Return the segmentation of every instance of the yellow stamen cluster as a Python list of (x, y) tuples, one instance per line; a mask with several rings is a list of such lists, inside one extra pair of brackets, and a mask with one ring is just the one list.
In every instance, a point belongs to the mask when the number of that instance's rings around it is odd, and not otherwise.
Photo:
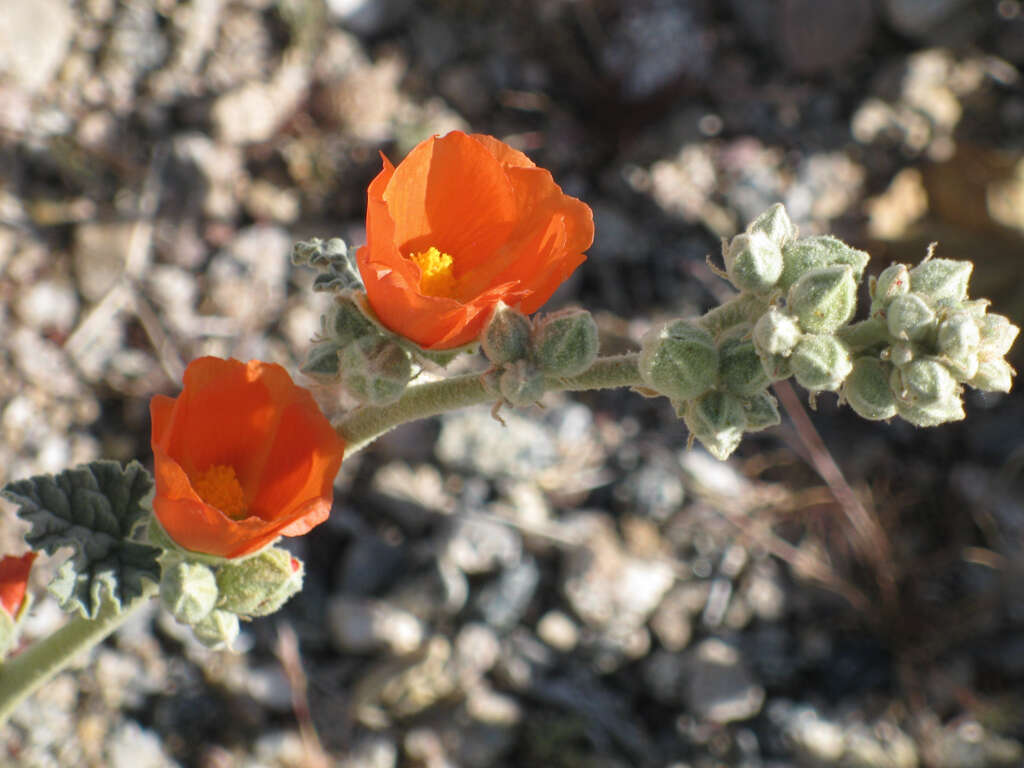
[(232, 519), (244, 519), (247, 515), (244, 493), (232, 466), (225, 465), (213, 465), (191, 481), (192, 487), (205, 502), (215, 507)]
[(432, 296), (453, 297), (455, 289), (455, 278), (453, 272), (453, 257), (432, 246), (426, 250), (411, 254), (410, 259), (419, 267), (421, 274), (419, 288), (423, 294)]

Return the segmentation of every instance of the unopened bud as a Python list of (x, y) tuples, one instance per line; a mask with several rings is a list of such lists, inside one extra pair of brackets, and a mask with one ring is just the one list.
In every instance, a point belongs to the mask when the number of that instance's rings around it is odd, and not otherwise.
[(931, 427), (954, 421), (961, 420), (965, 418), (962, 402), (958, 395), (926, 406), (914, 404), (901, 400), (897, 402), (899, 416), (913, 425), (920, 427)]
[(787, 290), (807, 272), (812, 269), (825, 266), (846, 264), (851, 267), (855, 281), (859, 281), (870, 256), (865, 252), (852, 248), (833, 236), (825, 235), (809, 237), (790, 243), (783, 248), (784, 267), (778, 282), (780, 288)]
[(1007, 317), (997, 314), (985, 314), (979, 321), (980, 340), (979, 345), (979, 355), (984, 360), (992, 360), (1001, 358), (1008, 353), (1020, 330), (1017, 326), (1012, 324)]
[(533, 353), (536, 363), (545, 374), (560, 377), (574, 376), (588, 369), (596, 358), (598, 351), (598, 329), (590, 313), (579, 308), (570, 308), (546, 316), (540, 320), (533, 334)]
[(752, 232), (736, 235), (725, 250), (724, 259), (727, 273), (731, 282), (740, 290), (765, 291), (773, 287), (782, 273), (783, 261), (781, 247), (766, 234), (761, 232)]
[(241, 616), (263, 616), (275, 612), (292, 596), (301, 589), (304, 573), (302, 563), (285, 550), (273, 547), (254, 556), (235, 562), (228, 562), (220, 567), (217, 574), (217, 583), (221, 595), (218, 608)]
[(725, 460), (736, 449), (741, 441), (747, 422), (742, 402), (738, 397), (729, 393), (718, 391), (711, 391), (694, 400), (687, 402), (682, 410), (682, 417), (689, 430), (717, 460)]
[(929, 406), (946, 400), (960, 393), (954, 378), (946, 367), (940, 362), (929, 359), (917, 359), (902, 367), (894, 369), (891, 375), (890, 386), (900, 399), (911, 404), (922, 406)]
[(891, 302), (887, 310), (886, 319), (888, 329), (890, 334), (897, 339), (919, 340), (927, 336), (935, 326), (935, 313), (924, 299), (916, 293), (909, 293), (897, 297)]
[(193, 626), (193, 631), (197, 639), (204, 645), (213, 649), (231, 649), (238, 636), (240, 627), (238, 616), (225, 610), (215, 609), (199, 622)]
[(160, 585), (160, 596), (162, 602), (176, 619), (183, 624), (194, 625), (201, 621), (214, 609), (219, 595), (216, 579), (212, 570), (204, 564), (187, 562), (180, 562), (164, 569)]
[(981, 362), (976, 373), (968, 382), (971, 386), (983, 391), (1008, 393), (1012, 386), (1012, 381), (1015, 371), (1004, 359), (994, 359)]
[(783, 313), (773, 306), (764, 314), (760, 317), (754, 327), (753, 334), (754, 343), (762, 354), (779, 355), (784, 357), (790, 355), (802, 335), (799, 325), (792, 317)]
[(977, 320), (967, 312), (959, 312), (948, 317), (939, 325), (937, 339), (938, 351), (957, 379), (962, 381), (972, 378), (978, 370), (979, 360), (978, 352), (981, 336)]
[(695, 322), (683, 320), (676, 320), (650, 330), (644, 337), (638, 364), (640, 375), (651, 388), (675, 401), (685, 401), (699, 396), (715, 385), (718, 379), (718, 349), (711, 334)]
[(395, 342), (383, 336), (376, 337), (366, 336), (344, 347), (339, 354), (339, 370), (343, 386), (361, 401), (376, 405), (383, 405), (393, 402), (399, 398), (413, 376), (413, 368), (409, 353)]
[(849, 352), (845, 345), (832, 335), (808, 334), (801, 339), (790, 358), (790, 364), (797, 382), (806, 389), (812, 392), (825, 390), (834, 391), (838, 389), (852, 369), (852, 364)]
[(348, 298), (340, 298), (335, 300), (321, 320), (322, 327), (321, 332), (322, 341), (332, 340), (339, 348), (366, 336), (379, 334), (377, 329), (354, 301)]
[(545, 392), (544, 375), (534, 366), (526, 360), (519, 360), (510, 364), (501, 372), (499, 380), (499, 389), (503, 398), (515, 407), (526, 407), (537, 403)]
[(909, 268), (903, 264), (893, 264), (883, 270), (877, 278), (872, 278), (869, 283), (869, 290), (871, 298), (870, 314), (874, 316), (886, 310), (891, 302), (897, 297), (907, 293), (910, 287)]
[(849, 321), (855, 311), (857, 286), (852, 269), (846, 265), (834, 265), (812, 269), (805, 273), (790, 289), (787, 306), (806, 332), (823, 334), (832, 333)]
[(753, 220), (747, 228), (749, 234), (762, 233), (766, 235), (780, 248), (795, 240), (797, 235), (797, 230), (787, 213), (784, 206), (777, 202)]
[(931, 259), (910, 270), (911, 290), (924, 295), (932, 303), (947, 299), (957, 303), (966, 300), (969, 280), (973, 267), (972, 262), (943, 259)]
[(322, 382), (332, 381), (338, 379), (340, 367), (339, 354), (340, 348), (332, 341), (314, 344), (307, 353), (306, 360), (300, 371), (305, 375)]
[(746, 431), (759, 431), (777, 425), (781, 422), (776, 399), (766, 391), (758, 393), (752, 397), (742, 402), (746, 420)]
[(842, 395), (851, 408), (860, 416), (868, 420), (883, 420), (893, 418), (897, 412), (897, 403), (890, 387), (890, 366), (873, 357), (861, 357), (854, 361), (852, 369), (844, 381), (842, 389)]
[(513, 361), (525, 358), (528, 354), (530, 333), (530, 321), (524, 314), (500, 301), (480, 338), (481, 346), (486, 357), (494, 366), (502, 366)]
[(723, 342), (719, 349), (719, 371), (720, 381), (727, 389), (741, 397), (749, 397), (763, 390), (770, 383), (757, 352), (751, 340), (730, 339)]

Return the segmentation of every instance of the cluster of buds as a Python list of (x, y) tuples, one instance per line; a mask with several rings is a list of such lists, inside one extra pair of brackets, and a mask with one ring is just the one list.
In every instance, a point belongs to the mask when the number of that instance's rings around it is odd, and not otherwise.
[(651, 330), (644, 339), (638, 367), (642, 379), (655, 392), (670, 398), (691, 432), (715, 457), (724, 458), (734, 450), (744, 434), (779, 422), (776, 402), (766, 390), (770, 383), (793, 376), (813, 396), (822, 391), (836, 392), (860, 415), (869, 419), (888, 419), (898, 415), (918, 426), (932, 426), (964, 417), (961, 394), (964, 384), (986, 391), (1008, 392), (1014, 372), (1004, 358), (1019, 330), (1006, 317), (987, 313), (987, 301), (966, 298), (971, 263), (928, 258), (919, 266), (892, 265), (869, 283), (872, 301), (869, 319), (849, 325), (856, 311), (858, 286), (870, 256), (829, 235), (800, 238), (782, 206), (777, 204), (755, 219), (745, 231), (723, 244), (724, 275), (741, 293), (730, 304), (695, 320), (675, 319)]
[(292, 263), (299, 265), (307, 265), (319, 271), (313, 286), (315, 291), (334, 293), (334, 303), (321, 318), (321, 329), (310, 350), (301, 372), (323, 383), (337, 383), (360, 403), (383, 405), (397, 400), (418, 372), (411, 343), (380, 326), (366, 302), (360, 275), (344, 242), (339, 237), (326, 241), (314, 238), (297, 244), (292, 251)]
[(198, 556), (168, 548), (160, 585), (161, 602), (180, 623), (190, 626), (197, 638), (205, 645), (215, 648), (231, 648), (239, 632), (240, 621), (273, 613), (302, 588), (304, 573), (303, 564), (284, 549), (270, 547), (250, 557), (228, 560)]
[(493, 367), (487, 378), (504, 402), (520, 408), (537, 402), (546, 390), (545, 377), (563, 378), (577, 375), (591, 366), (597, 356), (599, 343), (597, 326), (590, 313), (578, 308), (570, 308), (542, 316), (531, 318), (511, 307), (499, 302), (480, 338), (481, 349)]
[(968, 300), (968, 285), (972, 263), (930, 258), (915, 268), (896, 263), (868, 282), (871, 299), (870, 318), (859, 328), (851, 328), (851, 337), (861, 336), (863, 343), (841, 392), (844, 398), (857, 413), (867, 419), (887, 419), (897, 415), (917, 426), (932, 426), (964, 418), (961, 394), (965, 385), (988, 392), (1009, 392), (1014, 371), (1004, 358), (1020, 330), (1007, 317), (988, 312), (988, 300)]

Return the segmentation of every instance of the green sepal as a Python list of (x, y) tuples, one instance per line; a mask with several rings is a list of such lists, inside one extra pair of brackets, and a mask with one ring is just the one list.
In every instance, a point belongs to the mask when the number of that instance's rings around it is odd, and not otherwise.
[(493, 365), (500, 366), (525, 358), (528, 354), (531, 330), (530, 320), (522, 312), (499, 301), (483, 331), (480, 342), (483, 353)]
[(877, 278), (871, 277), (869, 281), (869, 292), (871, 300), (870, 314), (872, 317), (886, 310), (891, 302), (897, 297), (906, 294), (910, 287), (910, 280), (908, 267), (903, 264), (892, 264), (881, 272)]
[(651, 329), (643, 338), (638, 368), (641, 377), (649, 387), (675, 401), (685, 401), (695, 398), (707, 391), (717, 383), (719, 359), (717, 346), (712, 335), (695, 321), (679, 319)]
[(757, 320), (752, 335), (755, 345), (763, 355), (780, 355), (785, 357), (791, 354), (802, 335), (800, 327), (796, 320), (787, 314), (782, 313), (777, 307), (773, 306)]
[(720, 382), (730, 391), (742, 397), (751, 397), (765, 388), (770, 382), (762, 364), (761, 359), (752, 341), (732, 338), (722, 342), (719, 347), (719, 372)]
[(954, 421), (958, 421), (965, 418), (962, 401), (959, 397), (954, 397), (931, 405), (923, 406), (899, 400), (897, 404), (899, 416), (910, 423), (920, 427), (931, 427)]
[(501, 372), (498, 385), (501, 396), (511, 405), (517, 407), (527, 407), (538, 402), (545, 392), (545, 383), (543, 373), (532, 364), (525, 360), (519, 360), (510, 364)]
[(747, 417), (741, 399), (730, 393), (713, 390), (694, 400), (686, 402), (681, 409), (681, 415), (686, 425), (695, 438), (699, 440), (714, 457), (720, 460), (726, 460), (739, 445), (747, 425)]
[(400, 397), (415, 374), (409, 352), (391, 338), (372, 336), (365, 336), (349, 344), (339, 352), (339, 370), (342, 386), (361, 401), (374, 405), (384, 405), (394, 402)]
[(983, 315), (978, 321), (980, 333), (979, 355), (985, 360), (999, 359), (1008, 353), (1019, 333), (1020, 328), (1012, 324), (1006, 316), (992, 313)]
[(746, 231), (750, 234), (761, 233), (766, 235), (780, 248), (795, 240), (797, 236), (797, 228), (789, 217), (782, 203), (775, 203), (753, 220), (748, 226)]
[(903, 401), (918, 406), (930, 407), (936, 404), (959, 396), (960, 388), (951, 372), (942, 363), (932, 359), (916, 359), (902, 367), (895, 368), (891, 374), (890, 385), (894, 393)]
[(746, 420), (746, 431), (750, 432), (759, 431), (780, 424), (781, 420), (776, 399), (766, 391), (762, 391), (743, 401), (743, 408)]
[(537, 322), (532, 334), (532, 350), (535, 362), (545, 374), (558, 377), (569, 377), (581, 373), (591, 366), (597, 356), (599, 347), (598, 328), (591, 314), (585, 310), (577, 308), (568, 308), (545, 316)]
[(967, 298), (968, 284), (973, 267), (973, 262), (945, 259), (929, 259), (909, 271), (911, 291), (923, 294), (932, 304), (941, 300), (949, 300), (953, 302), (961, 302)]
[(95, 618), (101, 608), (104, 592), (119, 610), (142, 594), (147, 580), (158, 583), (160, 579), (159, 549), (131, 540), (136, 527), (149, 517), (153, 480), (142, 465), (134, 461), (123, 467), (115, 461), (97, 461), (53, 475), (42, 475), (10, 483), (0, 493), (19, 506), (18, 515), (32, 526), (25, 538), (31, 548), (52, 555), (61, 547), (70, 546), (74, 551), (48, 587), (66, 611), (77, 611), (86, 618)]
[(1004, 359), (996, 359), (981, 362), (976, 373), (968, 382), (970, 386), (983, 391), (1008, 393), (1012, 386), (1012, 380), (1015, 373), (1014, 369)]
[(332, 341), (313, 344), (307, 353), (306, 361), (300, 370), (302, 374), (321, 382), (335, 381), (340, 375), (339, 346)]
[(849, 351), (845, 345), (833, 336), (820, 334), (807, 334), (799, 342), (789, 360), (794, 376), (799, 384), (809, 391), (834, 391), (839, 388), (852, 368)]
[(876, 358), (864, 356), (854, 361), (852, 370), (843, 383), (842, 395), (845, 400), (858, 415), (868, 420), (885, 420), (894, 417), (897, 412), (897, 402), (890, 386), (891, 366)]
[(167, 564), (164, 568), (160, 588), (161, 601), (178, 621), (189, 626), (198, 624), (215, 608), (219, 595), (216, 578), (212, 569), (207, 565), (196, 562), (179, 561)]
[(204, 645), (215, 650), (225, 649), (231, 650), (240, 630), (239, 617), (235, 614), (226, 610), (215, 609), (193, 627), (194, 636)]
[(783, 247), (783, 269), (777, 286), (786, 291), (802, 276), (812, 268), (844, 264), (850, 266), (858, 283), (862, 278), (864, 269), (870, 258), (866, 252), (852, 248), (833, 236), (823, 235), (804, 238), (791, 243)]
[(755, 231), (736, 235), (724, 250), (723, 257), (729, 279), (737, 289), (761, 292), (771, 289), (779, 279), (783, 268), (783, 259), (780, 245), (764, 232)]
[(825, 334), (833, 333), (848, 322), (856, 310), (857, 286), (852, 269), (847, 265), (833, 265), (811, 269), (804, 273), (788, 292), (787, 308), (798, 320), (802, 329), (810, 333)]
[(901, 339), (920, 340), (929, 335), (936, 325), (936, 315), (924, 297), (915, 292), (897, 296), (889, 305), (886, 312), (886, 321), (889, 332), (894, 338)]

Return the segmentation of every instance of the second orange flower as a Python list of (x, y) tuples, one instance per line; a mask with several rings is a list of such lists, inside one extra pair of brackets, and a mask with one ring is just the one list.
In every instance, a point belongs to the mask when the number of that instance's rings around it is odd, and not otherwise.
[(367, 242), (356, 254), (370, 306), (384, 325), (427, 350), (451, 349), (476, 340), (499, 300), (528, 314), (537, 310), (584, 259), (594, 235), (592, 212), (586, 204), (563, 193), (548, 171), (538, 167), (522, 153), (492, 137), (454, 132), (422, 141), (396, 168), (384, 157), (384, 168), (368, 187)]

